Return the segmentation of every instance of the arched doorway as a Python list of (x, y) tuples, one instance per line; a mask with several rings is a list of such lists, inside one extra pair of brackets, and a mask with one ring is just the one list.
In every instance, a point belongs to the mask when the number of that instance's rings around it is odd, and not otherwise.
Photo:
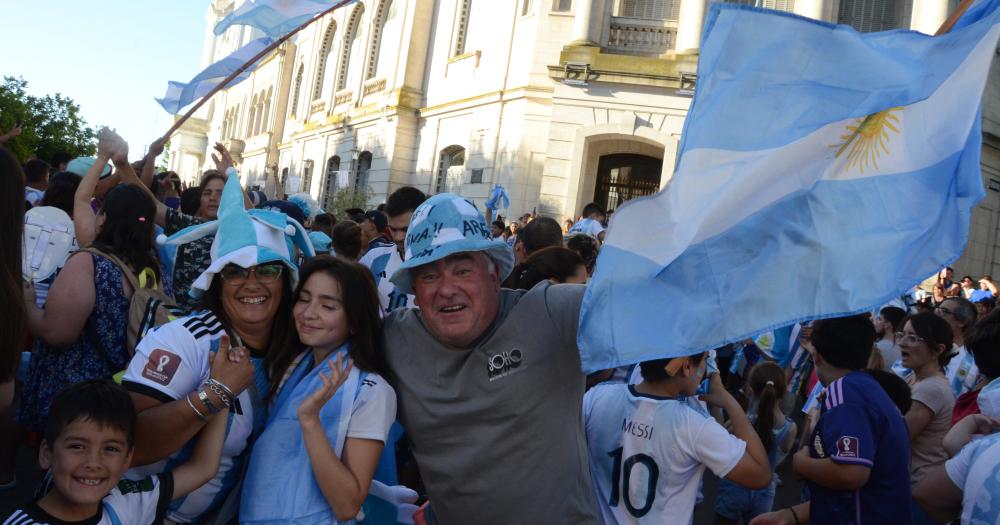
[(635, 198), (653, 194), (660, 190), (660, 180), (663, 160), (645, 155), (620, 153), (600, 156), (598, 164), (597, 179), (593, 201), (609, 212), (616, 210), (622, 203)]

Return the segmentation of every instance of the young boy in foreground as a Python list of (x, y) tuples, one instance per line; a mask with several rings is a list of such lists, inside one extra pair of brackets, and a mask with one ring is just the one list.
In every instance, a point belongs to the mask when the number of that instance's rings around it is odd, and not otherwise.
[(218, 469), (226, 427), (226, 413), (217, 414), (205, 428), (189, 460), (175, 469), (137, 481), (121, 480), (132, 459), (135, 413), (129, 394), (121, 386), (109, 381), (96, 380), (79, 383), (65, 388), (54, 398), (44, 438), (40, 445), (39, 458), (42, 467), (48, 470), (48, 484), (44, 496), (0, 518), (0, 523), (23, 525), (43, 524), (142, 525), (161, 522), (170, 501), (188, 494), (212, 478)]

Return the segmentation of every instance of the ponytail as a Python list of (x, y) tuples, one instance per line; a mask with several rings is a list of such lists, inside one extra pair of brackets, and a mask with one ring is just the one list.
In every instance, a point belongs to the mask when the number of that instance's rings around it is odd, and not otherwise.
[(770, 451), (774, 443), (774, 437), (773, 428), (775, 423), (774, 419), (774, 408), (777, 401), (777, 395), (775, 389), (774, 381), (767, 381), (764, 386), (762, 391), (757, 395), (758, 399), (757, 416), (754, 422), (754, 428), (760, 439), (766, 451)]
[(752, 392), (758, 401), (756, 418), (753, 425), (766, 451), (770, 452), (775, 444), (774, 428), (776, 423), (775, 416), (775, 409), (783, 397), (786, 385), (784, 371), (779, 365), (770, 361), (762, 361), (753, 367), (748, 376), (748, 382)]

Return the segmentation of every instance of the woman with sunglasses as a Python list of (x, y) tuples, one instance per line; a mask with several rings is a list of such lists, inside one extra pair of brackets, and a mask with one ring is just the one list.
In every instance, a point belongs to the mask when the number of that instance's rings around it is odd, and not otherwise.
[[(277, 523), (329, 523), (353, 521), (367, 495), (396, 412), (395, 390), (377, 373), (382, 367), (380, 304), (372, 275), (364, 266), (322, 254), (304, 263), (292, 313), (299, 340), (307, 349), (300, 353), (285, 352), (273, 365), (271, 386), (268, 405), (269, 414), (266, 428), (255, 443), (244, 482), (240, 510), (241, 524)], [(286, 490), (274, 491), (274, 480), (279, 479)]]
[(202, 311), (160, 326), (141, 341), (123, 379), (123, 385), (130, 390), (137, 412), (133, 465), (144, 466), (130, 471), (129, 478), (167, 471), (189, 449), (211, 414), (228, 410), (230, 420), (219, 469), (215, 478), (183, 499), (171, 503), (166, 517), (173, 523), (202, 522), (215, 513), (224, 521), (235, 516), (237, 491), (231, 490), (237, 483), (248, 446), (263, 428), (266, 417), (265, 401), (274, 364), (289, 352), (297, 354), (298, 342), (288, 312), (292, 307), (297, 275), (290, 240), (308, 255), (313, 255), (304, 230), (281, 213), (243, 210), (243, 194), (233, 170), (225, 186), (218, 221), (182, 231), (165, 242), (170, 245), (214, 235), (211, 264), (192, 284), (193, 295), (200, 296)]
[[(941, 443), (950, 428), (955, 399), (950, 386), (944, 375), (944, 370), (951, 357), (953, 337), (952, 330), (947, 322), (935, 314), (921, 313), (910, 317), (897, 337), (902, 357), (902, 364), (913, 371), (915, 382), (911, 385), (912, 405), (905, 417), (909, 432), (911, 448), (911, 484), (916, 485), (931, 467), (949, 459)], [(915, 522), (922, 522), (915, 518), (923, 513), (918, 506), (914, 506)]]

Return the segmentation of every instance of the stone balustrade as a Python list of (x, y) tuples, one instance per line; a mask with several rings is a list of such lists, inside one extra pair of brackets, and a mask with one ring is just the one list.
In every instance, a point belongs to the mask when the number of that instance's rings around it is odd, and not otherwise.
[(377, 78), (370, 79), (365, 82), (363, 86), (363, 97), (366, 97), (370, 95), (384, 90), (386, 86), (386, 79), (383, 77)]
[(614, 53), (633, 55), (660, 55), (675, 48), (677, 33), (677, 22), (667, 20), (653, 20), (625, 17), (611, 17), (608, 42), (606, 44), (607, 51)]

